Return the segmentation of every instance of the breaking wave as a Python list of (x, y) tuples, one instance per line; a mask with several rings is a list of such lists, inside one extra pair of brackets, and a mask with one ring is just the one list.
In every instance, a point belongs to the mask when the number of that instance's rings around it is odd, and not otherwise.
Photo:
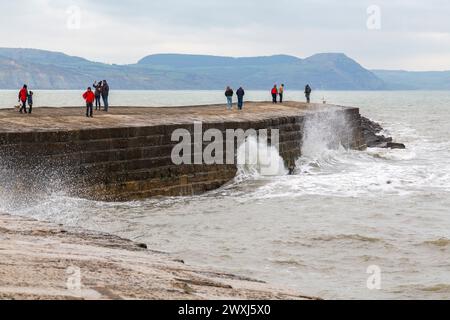
[(237, 150), (238, 176), (239, 179), (244, 180), (250, 178), (269, 177), (287, 175), (287, 170), (283, 160), (275, 146), (269, 146), (266, 141), (260, 141), (256, 136), (249, 136), (246, 140)]

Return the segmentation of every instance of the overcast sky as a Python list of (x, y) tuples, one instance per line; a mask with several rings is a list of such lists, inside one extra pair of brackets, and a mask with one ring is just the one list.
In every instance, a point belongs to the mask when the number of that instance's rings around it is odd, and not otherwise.
[[(163, 0), (154, 1), (142, 0), (18, 0), (12, 1), (0, 0), (0, 47), (27, 47), (58, 51), (102, 62), (123, 64), (134, 63), (148, 54), (161, 53), (187, 53), (235, 56), (250, 56), (280, 54), (290, 54), (303, 58), (319, 52), (343, 52), (368, 68), (420, 70), (450, 70), (450, 0), (342, 0), (338, 1), (324, 0)], [(375, 4), (380, 10), (379, 16), (376, 8), (367, 9)]]

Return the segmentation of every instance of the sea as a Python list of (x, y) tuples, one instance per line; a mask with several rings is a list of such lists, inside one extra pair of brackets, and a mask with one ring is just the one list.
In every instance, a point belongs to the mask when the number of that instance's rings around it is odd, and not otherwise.
[[(276, 287), (287, 287), (304, 294), (330, 299), (450, 299), (450, 92), (392, 91), (314, 91), (312, 101), (359, 107), (362, 115), (380, 123), (386, 129), (383, 133), (406, 145), (406, 150), (371, 149), (359, 151), (330, 147), (324, 130), (316, 130), (314, 124), (308, 127), (302, 157), (297, 160), (297, 169), (294, 175), (289, 175), (283, 170), (277, 175), (266, 175), (250, 165), (241, 165), (234, 181), (222, 188), (200, 196), (155, 198), (146, 200), (118, 203), (98, 202), (70, 197), (61, 188), (35, 204), (10, 203), (7, 199), (0, 199), (0, 211), (12, 214), (104, 232), (145, 243), (152, 249), (165, 252), (189, 264), (262, 280)], [(223, 91), (112, 91), (109, 102), (113, 106), (136, 106), (151, 107), (225, 103)], [(35, 90), (35, 107), (83, 106), (82, 91), (45, 91)], [(17, 106), (17, 91), (0, 91), (0, 108)], [(257, 101), (270, 100), (269, 92), (248, 91), (245, 99)], [(304, 100), (303, 92), (286, 90), (285, 100)]]

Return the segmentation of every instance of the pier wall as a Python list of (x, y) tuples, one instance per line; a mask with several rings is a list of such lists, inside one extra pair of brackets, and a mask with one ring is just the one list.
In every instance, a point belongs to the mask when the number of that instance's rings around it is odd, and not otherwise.
[[(173, 124), (162, 121), (162, 124), (92, 128), (84, 129), (19, 131), (11, 132), (0, 132), (1, 185), (2, 191), (28, 194), (32, 190), (53, 192), (60, 190), (74, 196), (105, 201), (124, 201), (159, 196), (178, 196), (199, 194), (222, 187), (236, 176), (237, 169), (236, 165), (174, 165), (171, 156), (173, 148), (179, 143), (171, 141), (172, 132), (177, 129), (185, 129), (194, 134), (194, 122)], [(269, 129), (278, 129), (280, 136), (279, 153), (284, 160), (287, 168), (294, 168), (296, 160), (301, 156), (305, 122), (316, 114), (292, 112), (290, 115), (273, 113), (261, 116), (254, 119), (226, 119), (222, 121), (207, 119), (203, 120), (203, 131), (213, 128), (225, 133), (227, 129)], [(340, 143), (349, 148), (358, 149), (365, 148), (361, 128), (361, 117), (357, 108), (338, 108), (331, 111), (341, 113), (347, 123), (339, 129)]]

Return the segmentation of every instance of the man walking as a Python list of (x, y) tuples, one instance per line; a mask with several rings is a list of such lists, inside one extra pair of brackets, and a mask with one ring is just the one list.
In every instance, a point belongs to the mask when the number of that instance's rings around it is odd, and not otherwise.
[(244, 102), (243, 100), (245, 95), (245, 92), (243, 88), (241, 86), (236, 92), (236, 93), (238, 100), (238, 110), (243, 110), (243, 106)]
[(233, 101), (232, 103), (234, 92), (231, 88), (231, 87), (227, 86), (229, 87), (226, 88), (225, 95), (227, 99), (227, 110), (232, 110), (233, 106)]
[(27, 85), (24, 85), (22, 89), (20, 91), (18, 97), (19, 101), (21, 104), (21, 106), (19, 112), (22, 113), (27, 113), (27, 109), (26, 107), (28, 96), (28, 92)]
[(275, 104), (277, 103), (278, 92), (277, 85), (275, 84), (271, 91), (272, 97), (272, 103)]
[(84, 100), (85, 98), (86, 104), (86, 117), (93, 117), (93, 104), (95, 100), (95, 95), (92, 91), (91, 87), (90, 86), (84, 94), (83, 95)]
[(307, 86), (306, 84), (305, 90), (305, 94), (307, 101), (308, 105), (310, 102), (310, 97), (312, 90), (309, 84)]

